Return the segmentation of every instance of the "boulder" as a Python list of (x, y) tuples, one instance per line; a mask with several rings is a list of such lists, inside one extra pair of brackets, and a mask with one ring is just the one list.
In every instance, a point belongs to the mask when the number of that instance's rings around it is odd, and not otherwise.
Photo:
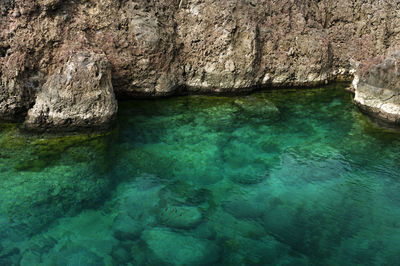
[(191, 236), (187, 236), (180, 234), (161, 228), (152, 228), (154, 229), (144, 231), (142, 237), (148, 246), (152, 254), (149, 254), (149, 259), (152, 265), (156, 265), (160, 263), (164, 263), (168, 265), (206, 265), (214, 263), (218, 260), (219, 255), (219, 250), (217, 245), (210, 241), (202, 239), (198, 239)]
[(198, 226), (202, 221), (202, 214), (200, 210), (196, 207), (184, 206), (168, 206), (160, 210), (159, 217), (160, 221), (170, 227), (182, 229), (188, 229)]
[(140, 235), (143, 229), (143, 228), (140, 223), (131, 218), (128, 214), (124, 213), (120, 213), (115, 219), (112, 228), (114, 233), (113, 234), (115, 238), (121, 241), (130, 240), (136, 240)]
[(390, 55), (385, 59), (381, 60), (378, 58), (361, 64), (358, 70), (358, 74), (353, 81), (353, 85), (355, 92), (355, 96), (354, 100), (361, 110), (370, 115), (382, 121), (392, 124), (400, 125), (400, 51)]
[(35, 105), (29, 111), (26, 119), (24, 123), (24, 127), (29, 130), (50, 131), (72, 131), (81, 130), (104, 129), (109, 128), (116, 117), (117, 109), (117, 103), (115, 98), (111, 81), (111, 73), (107, 59), (105, 55), (88, 52), (80, 52), (71, 56), (67, 62), (52, 75), (49, 77), (41, 90), (36, 97)]
[(259, 194), (255, 194), (235, 195), (228, 198), (222, 204), (223, 210), (227, 212), (233, 216), (238, 219), (256, 219), (263, 216), (266, 211), (267, 204), (266, 200), (267, 196), (261, 193)]
[(105, 264), (102, 258), (88, 249), (82, 246), (73, 246), (69, 247), (65, 246), (58, 253), (54, 253), (54, 257), (52, 257), (52, 265), (63, 265), (67, 266), (71, 265), (84, 266), (82, 265), (91, 266), (101, 266)]

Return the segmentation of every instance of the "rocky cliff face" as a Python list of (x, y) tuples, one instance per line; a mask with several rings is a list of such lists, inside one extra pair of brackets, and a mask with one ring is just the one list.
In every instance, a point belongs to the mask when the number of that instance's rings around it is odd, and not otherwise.
[[(147, 97), (168, 95), (184, 91), (216, 93), (232, 93), (246, 91), (261, 87), (294, 86), (308, 86), (326, 83), (331, 80), (350, 79), (358, 61), (379, 55), (386, 55), (400, 46), (400, 2), (393, 0), (302, 0), (228, 0), (224, 1), (208, 0), (173, 0), (157, 1), (137, 0), (133, 1), (89, 0), (83, 1), (39, 0), (18, 0), (10, 1), (0, 0), (0, 116), (4, 119), (24, 118), (26, 113), (36, 102), (47, 97), (48, 85), (59, 70), (75, 54), (84, 51), (97, 54), (103, 54), (111, 67), (111, 78), (114, 91), (117, 96)], [(45, 122), (41, 124), (53, 127), (54, 123)], [(88, 125), (98, 123), (95, 118), (92, 123), (88, 118)], [(91, 90), (102, 88), (95, 83)], [(112, 112), (113, 105), (109, 105), (108, 111)], [(61, 96), (56, 101), (65, 101)], [(27, 124), (33, 119), (30, 114)], [(90, 88), (85, 85), (82, 90)]]

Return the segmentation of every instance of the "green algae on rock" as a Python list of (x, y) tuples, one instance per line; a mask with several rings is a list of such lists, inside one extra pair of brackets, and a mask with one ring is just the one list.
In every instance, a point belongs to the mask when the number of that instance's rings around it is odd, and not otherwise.
[[(85, 162), (91, 160), (90, 153), (99, 158), (104, 158), (103, 163), (99, 163), (98, 166), (105, 169), (110, 165), (107, 162), (108, 151), (115, 135), (117, 131), (113, 131), (106, 133), (78, 134), (61, 136), (53, 135), (38, 136), (25, 134), (20, 132), (16, 125), (12, 125), (1, 131), (0, 146), (4, 154), (19, 151), (18, 155), (19, 159), (14, 164), (15, 170), (34, 171), (39, 171), (48, 166), (55, 164), (61, 159), (73, 162)], [(87, 148), (87, 152), (78, 151)]]
[(1, 151), (0, 164), (2, 171), (0, 175), (1, 179), (0, 189), (3, 196), (0, 205), (0, 215), (7, 218), (14, 229), (3, 228), (17, 238), (22, 234), (32, 234), (43, 228), (55, 219), (68, 213), (76, 213), (87, 207), (96, 206), (107, 193), (107, 189), (113, 182), (103, 176), (110, 166), (108, 150), (112, 144), (113, 132), (105, 134), (77, 135), (68, 135), (62, 136), (52, 135), (44, 136), (30, 135), (20, 132), (16, 125), (2, 126), (0, 133), (0, 143)]

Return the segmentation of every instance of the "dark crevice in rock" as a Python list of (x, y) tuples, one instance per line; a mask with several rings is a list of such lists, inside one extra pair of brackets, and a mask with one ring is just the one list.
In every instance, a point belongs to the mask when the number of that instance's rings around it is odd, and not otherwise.
[(10, 48), (10, 46), (0, 46), (0, 57), (5, 57), (7, 54)]
[(344, 80), (331, 80), (327, 82), (323, 82), (319, 84), (302, 84), (282, 86), (262, 85), (258, 85), (245, 88), (241, 88), (240, 90), (229, 90), (219, 91), (211, 89), (207, 89), (192, 87), (190, 87), (183, 85), (178, 86), (172, 91), (162, 95), (146, 94), (141, 93), (135, 94), (126, 94), (122, 92), (116, 93), (116, 97), (118, 101), (121, 101), (133, 99), (156, 99), (179, 96), (196, 95), (224, 96), (229, 97), (247, 95), (260, 91), (274, 90), (295, 89), (305, 89), (303, 90), (319, 87), (331, 86), (333, 84), (341, 85), (342, 88), (348, 89), (350, 85), (351, 79), (351, 78)]

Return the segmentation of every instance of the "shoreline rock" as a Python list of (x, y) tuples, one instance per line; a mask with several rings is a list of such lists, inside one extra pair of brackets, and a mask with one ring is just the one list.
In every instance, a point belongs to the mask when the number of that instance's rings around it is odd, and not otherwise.
[(29, 111), (26, 119), (23, 125), (25, 129), (41, 131), (71, 131), (96, 128), (101, 129), (110, 127), (116, 116), (117, 110), (117, 103), (115, 98), (111, 81), (111, 73), (106, 56), (99, 54), (82, 52), (72, 55), (64, 66), (58, 69), (56, 73), (48, 78), (42, 89), (37, 95), (35, 104)]
[(362, 64), (359, 68), (360, 76), (356, 76), (353, 82), (353, 86), (355, 90), (355, 95), (354, 100), (357, 106), (364, 112), (375, 118), (392, 125), (400, 125), (400, 51), (395, 53), (394, 53), (384, 59), (375, 59), (375, 61)]

